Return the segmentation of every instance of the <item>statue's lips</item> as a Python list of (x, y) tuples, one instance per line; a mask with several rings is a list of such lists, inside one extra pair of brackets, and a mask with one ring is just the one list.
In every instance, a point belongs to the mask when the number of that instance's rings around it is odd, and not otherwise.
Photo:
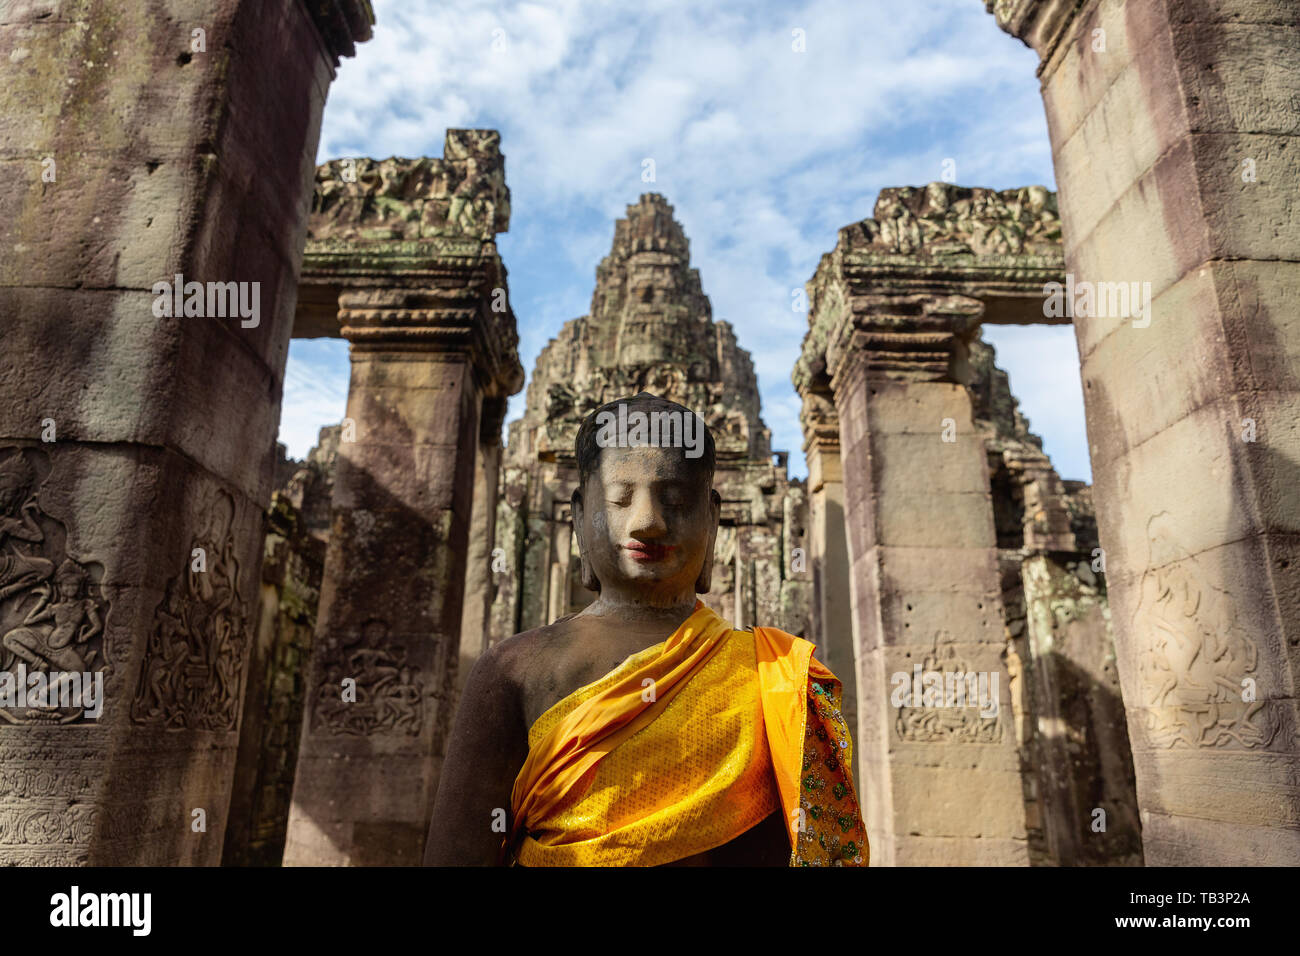
[(675, 550), (675, 546), (662, 544), (631, 541), (623, 546), (635, 561), (648, 563), (662, 560)]

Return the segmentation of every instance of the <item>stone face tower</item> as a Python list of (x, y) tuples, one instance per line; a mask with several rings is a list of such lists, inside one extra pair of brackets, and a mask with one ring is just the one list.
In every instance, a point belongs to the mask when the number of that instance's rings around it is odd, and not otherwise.
[(540, 354), (527, 393), (525, 415), (510, 425), (496, 542), (507, 569), (496, 571), (490, 634), (493, 641), (549, 622), (582, 608), (595, 596), (581, 587), (568, 505), (578, 478), (573, 443), (582, 418), (602, 403), (647, 390), (692, 408), (708, 422), (717, 443), (716, 487), (724, 500), (712, 592), (703, 599), (736, 625), (769, 624), (802, 634), (806, 626), (808, 581), (802, 558), (803, 487), (787, 479), (786, 453), (770, 451), (770, 433), (762, 421), (754, 365), (727, 322), (715, 322), (697, 270), (689, 265), (689, 243), (664, 196), (646, 193), (616, 224), (612, 250), (600, 263), (589, 315), (569, 321)]

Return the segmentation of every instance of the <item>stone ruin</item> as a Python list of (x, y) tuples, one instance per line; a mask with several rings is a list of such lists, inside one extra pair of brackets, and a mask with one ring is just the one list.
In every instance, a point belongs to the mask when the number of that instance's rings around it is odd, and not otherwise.
[[(329, 455), (301, 476), (309, 514), (329, 494), (330, 527), (305, 692), (303, 727), (285, 840), (285, 863), (419, 862), (442, 749), (454, 713), (462, 616), (484, 618), (487, 562), (474, 559), (475, 542), (491, 542), (501, 425), (507, 397), (523, 385), (514, 316), (508, 304), (505, 269), (496, 251), (495, 234), (508, 228), (510, 204), (499, 134), (486, 130), (448, 130), (443, 158), (333, 161), (318, 168), (304, 255), (298, 310), (298, 335), (340, 335), (350, 341), (352, 372), (346, 420)], [(342, 702), (338, 689), (344, 677), (355, 679), (356, 707)]]
[(702, 599), (741, 628), (760, 622), (804, 634), (809, 583), (794, 549), (801, 548), (805, 513), (802, 484), (787, 479), (787, 452), (770, 450), (770, 433), (761, 418), (757, 381), (749, 354), (739, 347), (731, 324), (714, 320), (698, 271), (690, 266), (688, 241), (664, 197), (647, 193), (616, 222), (612, 249), (599, 265), (589, 314), (568, 322), (542, 350), (529, 383), (524, 417), (510, 423), (498, 509), (496, 546), (508, 569), (495, 574), (489, 640), (498, 640), (580, 610), (595, 597), (582, 588), (569, 508), (578, 475), (573, 446), (581, 420), (599, 405), (646, 390), (696, 410), (711, 428), (718, 449), (715, 485), (723, 500), (712, 591)]
[[(1134, 783), (1104, 581), (1092, 568), (1099, 551), (1088, 487), (1061, 481), (1018, 409), (1007, 379), (978, 333), (982, 323), (1042, 323), (1042, 288), (1064, 274), (1056, 196), (1041, 187), (1001, 191), (935, 183), (881, 191), (872, 217), (844, 228), (808, 285), (809, 327), (793, 377), (804, 402), (814, 586), (813, 633), (833, 671), (853, 675), (860, 777), (869, 828), (885, 837), (877, 859), (904, 864), (988, 860), (1063, 864), (1132, 862), (1141, 858)], [(996, 714), (975, 706), (934, 708), (910, 695), (902, 704), (873, 690), (918, 673), (977, 672), (998, 676)], [(1097, 806), (1110, 818), (1103, 839), (1091, 839), (1088, 810)], [(999, 795), (988, 803), (963, 801), (959, 793), (970, 788)]]
[[(861, 720), (849, 593), (839, 432), (822, 352), (837, 333), (827, 303), (838, 302), (839, 275), (871, 282), (872, 321), (890, 329), (909, 320), (891, 314), (943, 296), (944, 318), (984, 316), (985, 301), (1007, 322), (1039, 303), (1026, 292), (1063, 271), (1055, 194), (1038, 187), (999, 193), (933, 183), (926, 187), (883, 190), (872, 218), (847, 228), (810, 285), (811, 325), (795, 378), (805, 397), (803, 420), (812, 475), (808, 483), (787, 478), (787, 453), (771, 451), (753, 366), (728, 322), (715, 321), (698, 272), (690, 266), (688, 241), (664, 196), (644, 194), (615, 225), (612, 250), (598, 266), (590, 313), (567, 323), (537, 357), (522, 417), (512, 422), (499, 473), (493, 549), (479, 548), (473, 561), (496, 565), (493, 575), (468, 579), (457, 680), (490, 643), (576, 612), (594, 597), (581, 586), (568, 502), (578, 477), (572, 450), (579, 423), (596, 406), (645, 389), (700, 410), (717, 440), (716, 486), (724, 500), (713, 592), (702, 598), (739, 627), (766, 621), (810, 639), (844, 682), (849, 720)], [(950, 359), (960, 362), (969, 417), (950, 444), (981, 449), (967, 467), (988, 478), (970, 519), (993, 537), (984, 543), (988, 610), (961, 604), (972, 583), (940, 548), (929, 570), (929, 594), (911, 591), (903, 630), (930, 624), (917, 647), (922, 671), (967, 670), (980, 647), (963, 641), (956, 617), (966, 611), (996, 630), (984, 642), (997, 657), (1006, 711), (991, 719), (967, 709), (900, 708), (888, 730), (899, 742), (964, 753), (968, 742), (1006, 752), (1008, 800), (1017, 800), (1009, 852), (1032, 864), (1140, 863), (1140, 828), (1103, 573), (1092, 571), (1099, 548), (1089, 486), (1060, 479), (1022, 414), (976, 323), (909, 341), (892, 331), (884, 363), (907, 390), (924, 390), (925, 370), (948, 376)], [(284, 568), (272, 557), (306, 544), (299, 567), (316, 569), (340, 438), (336, 425), (299, 470), (285, 462), (286, 489), (274, 497), (265, 568)], [(943, 538), (952, 514), (903, 490), (887, 503), (909, 547)], [(921, 446), (949, 443), (918, 417), (910, 443), (882, 442), (879, 467), (904, 469), (908, 490), (923, 484), (907, 457)], [(279, 623), (311, 590), (279, 571)], [(273, 663), (271, 686), (298, 686), (301, 668)], [(1090, 840), (1088, 808), (1099, 803), (1110, 817), (1102, 837)], [(322, 195), (333, 170), (322, 166), (316, 209), (329, 208)], [(284, 531), (300, 523), (313, 532), (292, 540)], [(359, 196), (351, 201), (359, 215), (375, 207)], [(950, 297), (955, 289), (977, 297), (959, 305)], [(263, 710), (276, 715), (278, 700), (272, 693)], [(930, 799), (948, 798), (929, 780)], [(868, 690), (864, 706), (884, 705)], [(429, 160), (397, 166), (423, 170)], [(975, 825), (991, 823), (983, 807)]]
[[(1300, 333), (1292, 318), (1300, 271), (1300, 219), (1294, 211), (1297, 26), (1268, 5), (1084, 0), (984, 0), (999, 27), (1035, 50), (1059, 190), (885, 189), (872, 217), (844, 228), (809, 283), (809, 325), (795, 370), (810, 475), (800, 488), (767, 446), (748, 364), (724, 323), (714, 324), (666, 205), (648, 198), (617, 235), (588, 318), (571, 323), (548, 351), (501, 477), (504, 403), (525, 381), (495, 235), (509, 227), (510, 198), (496, 132), (450, 129), (442, 158), (314, 161), (324, 101), (340, 60), (371, 36), (368, 1), (162, 4), (113, 14), (59, 0), (16, 6), (0, 26), (0, 159), (15, 187), (0, 192), (0, 655), (0, 686), (25, 668), (103, 675), (103, 714), (51, 702), (0, 707), (0, 861), (12, 864), (408, 863), (419, 860), (459, 675), (496, 635), (576, 605), (562, 503), (571, 472), (561, 426), (600, 390), (636, 380), (701, 401), (727, 439), (733, 618), (770, 615), (807, 636), (851, 688), (861, 792), (876, 863), (1110, 863), (1274, 865), (1300, 859), (1298, 752)], [(1072, 322), (1079, 351), (1095, 486), (1061, 482), (1022, 419), (978, 334), (980, 324)], [(326, 335), (350, 340), (353, 379), (336, 453), (291, 470), (273, 451), (289, 339)], [(920, 668), (997, 676), (998, 712), (892, 704), (893, 677)], [(192, 283), (258, 284), (260, 321), (155, 314), (156, 284), (180, 275)], [(1046, 284), (1126, 284), (1144, 282), (1152, 308), (1044, 310)], [(652, 322), (688, 330), (708, 345), (709, 368), (664, 370), (678, 344), (646, 333)], [(503, 550), (521, 559), (513, 593), (492, 569), (499, 517)], [(335, 706), (343, 673), (358, 681), (355, 709)], [(197, 54), (186, 42), (198, 22), (214, 42)], [(718, 381), (745, 386), (712, 401)]]

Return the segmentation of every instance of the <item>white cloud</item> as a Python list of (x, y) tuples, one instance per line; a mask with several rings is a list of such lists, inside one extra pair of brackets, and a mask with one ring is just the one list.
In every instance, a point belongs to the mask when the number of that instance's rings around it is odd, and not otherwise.
[[(774, 447), (790, 449), (792, 473), (803, 473), (797, 402), (788, 378), (806, 326), (806, 316), (790, 310), (790, 290), (806, 282), (842, 227), (867, 215), (880, 188), (938, 180), (944, 159), (955, 159), (959, 183), (999, 187), (1054, 182), (1033, 53), (1001, 32), (977, 0), (841, 1), (757, 5), (741, 0), (702, 4), (673, 0), (633, 4), (572, 0), (549, 3), (376, 0), (376, 37), (342, 65), (327, 105), (319, 155), (440, 155), (446, 126), (499, 128), (513, 197), (511, 232), (501, 238), (526, 370), (564, 321), (587, 312), (597, 262), (608, 250), (615, 218), (644, 191), (665, 193), (691, 240), (692, 256), (717, 317), (734, 323), (741, 346), (753, 352)], [(1012, 370), (1012, 385), (1025, 411), (1053, 448), (1050, 411), (1063, 401), (1058, 389)], [(655, 159), (656, 182), (641, 182), (642, 159)], [(805, 30), (806, 53), (793, 52), (791, 30)], [(493, 50), (493, 30), (503, 30), (504, 49)]]

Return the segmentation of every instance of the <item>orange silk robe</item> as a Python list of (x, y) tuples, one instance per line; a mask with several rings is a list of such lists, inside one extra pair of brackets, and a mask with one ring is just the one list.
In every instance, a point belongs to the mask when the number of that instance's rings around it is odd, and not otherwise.
[(529, 866), (656, 865), (682, 859), (727, 844), (779, 808), (791, 841), (790, 865), (867, 865), (869, 858), (867, 839), (850, 773), (851, 740), (840, 710), (840, 684), (831, 672), (814, 659), (810, 643), (770, 627), (738, 632), (698, 601), (693, 613), (666, 641), (631, 656), (607, 675), (569, 695), (540, 716), (529, 732), (529, 752), (512, 793), (511, 831), (503, 844), (503, 856)]

